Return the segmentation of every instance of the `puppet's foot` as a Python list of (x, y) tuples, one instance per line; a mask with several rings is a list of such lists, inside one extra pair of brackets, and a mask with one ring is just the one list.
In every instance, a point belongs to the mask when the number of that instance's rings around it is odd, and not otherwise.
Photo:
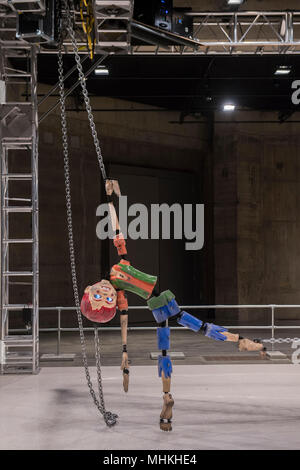
[(164, 431), (171, 431), (172, 429), (172, 424), (171, 420), (172, 416), (172, 408), (174, 404), (174, 400), (171, 394), (169, 393), (165, 393), (163, 399), (163, 407), (160, 416), (160, 429)]
[(239, 340), (239, 351), (263, 351), (264, 347), (262, 343), (258, 341), (253, 341), (246, 338), (243, 338)]
[(128, 392), (129, 382), (129, 370), (127, 369), (123, 369), (123, 388), (125, 392)]

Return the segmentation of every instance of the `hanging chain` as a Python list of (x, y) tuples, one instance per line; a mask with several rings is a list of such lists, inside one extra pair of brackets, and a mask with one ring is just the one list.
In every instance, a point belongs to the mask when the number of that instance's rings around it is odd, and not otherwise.
[(300, 345), (300, 338), (296, 338), (298, 337), (294, 338), (273, 338), (260, 340), (264, 343), (272, 343), (270, 344), (279, 343), (290, 343), (299, 342)]
[[(101, 352), (99, 337), (98, 332), (98, 328), (96, 325), (94, 328), (94, 335), (95, 349), (96, 367), (97, 373), (98, 387), (99, 395), (104, 406), (103, 388), (102, 385), (101, 364), (101, 355), (100, 350)], [(113, 423), (114, 425), (118, 416), (110, 413), (110, 418), (114, 419), (115, 422)]]
[[(86, 85), (86, 80), (84, 75), (77, 44), (75, 33), (72, 22), (71, 13), (69, 5), (67, 0), (63, 0), (63, 5), (66, 11), (67, 29), (70, 36), (78, 71), (79, 79), (81, 86), (84, 100), (89, 121), (92, 135), (99, 164), (101, 173), (104, 180), (107, 178), (104, 164), (103, 159), (102, 152), (94, 120), (91, 106)], [(74, 10), (73, 0), (70, 0), (71, 9)], [(106, 54), (104, 57), (108, 56)]]
[[(110, 427), (116, 424), (118, 416), (106, 410), (104, 400), (101, 374), (100, 349), (100, 343), (98, 334), (98, 330), (95, 326), (95, 346), (96, 364), (99, 395), (99, 401), (94, 390), (89, 371), (84, 333), (81, 312), (77, 278), (73, 231), (71, 196), (70, 173), (67, 126), (65, 100), (62, 49), (62, 40), (60, 42), (58, 57), (59, 84), (60, 94), (61, 117), (63, 148), (64, 164), (65, 185), (67, 218), (68, 232), (71, 272), (74, 296), (80, 335), (80, 340), (82, 352), (82, 356), (88, 387), (93, 400), (99, 411), (103, 416), (106, 424)], [(68, 23), (68, 29), (73, 31), (71, 20)], [(98, 153), (99, 164), (101, 161), (105, 173), (102, 157), (100, 152), (100, 160)], [(67, 10), (67, 16), (70, 20), (70, 12)], [(95, 131), (96, 139), (97, 135)]]

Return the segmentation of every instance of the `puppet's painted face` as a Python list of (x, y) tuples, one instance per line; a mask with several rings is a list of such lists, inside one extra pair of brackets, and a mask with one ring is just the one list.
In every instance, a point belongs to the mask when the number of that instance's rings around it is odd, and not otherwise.
[(114, 288), (108, 280), (102, 280), (94, 285), (86, 287), (84, 294), (81, 304), (81, 308), (82, 314), (92, 321), (100, 323), (104, 323), (109, 321), (115, 316), (116, 312), (116, 308), (117, 296), (116, 292)]
[(93, 307), (98, 309), (103, 306), (109, 308), (116, 305), (116, 301), (117, 297), (116, 292), (110, 282), (106, 280), (103, 280), (91, 286), (87, 287), (84, 291), (89, 293), (89, 299)]

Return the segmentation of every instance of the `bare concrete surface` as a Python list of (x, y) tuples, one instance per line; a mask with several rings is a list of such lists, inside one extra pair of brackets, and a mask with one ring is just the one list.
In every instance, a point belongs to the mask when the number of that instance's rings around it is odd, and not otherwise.
[[(155, 366), (136, 366), (131, 368), (129, 394), (122, 392), (120, 369), (109, 366), (103, 367), (103, 379), (107, 409), (119, 414), (119, 424), (108, 430), (91, 401), (82, 368), (76, 367), (44, 367), (38, 376), (0, 376), (0, 449), (106, 449), (144, 449), (148, 450), (169, 449), (221, 449), (300, 449), (300, 401), (299, 397), (300, 381), (299, 367), (291, 364), (260, 364), (175, 365), (172, 384), (172, 389), (175, 401), (172, 433), (165, 433), (159, 430), (159, 416), (162, 402), (161, 383)], [(91, 369), (94, 378), (96, 369)]]
[[(241, 362), (246, 363), (269, 363), (270, 359), (262, 360), (258, 352), (239, 352), (237, 343), (215, 341), (200, 334), (187, 330), (172, 330), (171, 337), (171, 351), (184, 352), (185, 360), (175, 360), (175, 364), (182, 365), (192, 364), (199, 365), (209, 362), (210, 364), (233, 363)], [(155, 361), (150, 358), (150, 352), (157, 352), (156, 330), (144, 331), (136, 330), (128, 332), (128, 346), (129, 356), (133, 366), (144, 365), (155, 365)], [(101, 342), (101, 354), (103, 366), (121, 365), (120, 331), (105, 331), (101, 327), (99, 331)], [(42, 365), (47, 366), (59, 365), (66, 366), (81, 366), (82, 364), (79, 336), (78, 332), (62, 332), (60, 353), (66, 354), (75, 353), (75, 361), (49, 362), (43, 360)], [(57, 339), (55, 333), (42, 333), (40, 337), (40, 354), (52, 353), (57, 354)], [(95, 365), (93, 333), (86, 333), (87, 345), (87, 351), (90, 365)], [(250, 338), (270, 338), (270, 332), (263, 330), (246, 331), (242, 330), (243, 336)], [(290, 343), (276, 343), (275, 349), (287, 355), (289, 363), (293, 350)], [(297, 330), (285, 330), (283, 337), (294, 337)], [(266, 342), (267, 349), (271, 352), (271, 345)]]

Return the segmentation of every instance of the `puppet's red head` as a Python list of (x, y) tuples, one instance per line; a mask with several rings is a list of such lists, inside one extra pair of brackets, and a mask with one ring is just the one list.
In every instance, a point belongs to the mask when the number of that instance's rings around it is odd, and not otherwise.
[(94, 322), (101, 323), (105, 323), (111, 320), (115, 316), (116, 312), (116, 307), (117, 295), (115, 290), (109, 281), (105, 280), (101, 280), (101, 281), (93, 285), (86, 288), (81, 303), (81, 311), (84, 316), (90, 320)]

